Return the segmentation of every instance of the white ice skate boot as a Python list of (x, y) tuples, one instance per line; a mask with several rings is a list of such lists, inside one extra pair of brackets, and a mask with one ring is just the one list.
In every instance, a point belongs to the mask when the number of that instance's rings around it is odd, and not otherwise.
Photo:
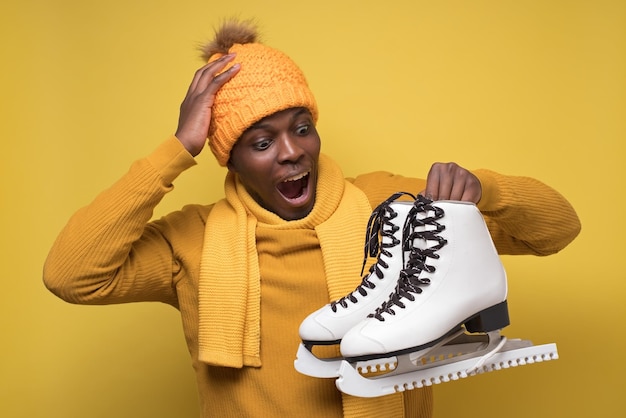
[(483, 218), (476, 206), (472, 203), (452, 201), (439, 201), (432, 204), (423, 198), (415, 206), (413, 236), (414, 249), (400, 278), (394, 294), (381, 306), (365, 320), (346, 333), (341, 343), (341, 353), (347, 358), (365, 360), (391, 354), (418, 351), (436, 344), (464, 324), (469, 332), (487, 332), (501, 329), (509, 324), (508, 312), (506, 307), (507, 287), (506, 275)]
[[(302, 341), (294, 365), (299, 372), (316, 377), (336, 377), (342, 359), (321, 359), (312, 354), (312, 347), (318, 345), (334, 345), (339, 344), (345, 333), (356, 324), (365, 318), (390, 297), (396, 286), (400, 271), (404, 268), (404, 257), (402, 241), (405, 221), (416, 197), (408, 193), (401, 192), (393, 195), (375, 209), (372, 214), (367, 227), (364, 265), (368, 257), (377, 257), (377, 262), (373, 264), (356, 289), (347, 295), (322, 307), (308, 316), (301, 324), (299, 331)], [(397, 201), (402, 197), (409, 197), (411, 201)]]
[[(355, 396), (374, 397), (457, 379), (486, 371), (558, 358), (555, 344), (534, 347), (529, 340), (509, 340), (500, 336), (499, 330), (509, 324), (506, 275), (482, 216), (474, 204), (454, 201), (431, 201), (418, 195), (414, 209), (407, 217), (408, 239), (413, 247), (392, 296), (367, 318), (346, 332), (341, 342), (341, 354), (347, 359), (342, 362), (336, 384), (341, 391)], [(377, 372), (375, 376), (369, 378), (370, 372)]]

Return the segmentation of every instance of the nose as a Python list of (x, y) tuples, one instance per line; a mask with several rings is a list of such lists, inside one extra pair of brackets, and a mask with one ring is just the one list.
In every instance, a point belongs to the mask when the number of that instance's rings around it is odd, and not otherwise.
[(295, 163), (301, 158), (304, 153), (303, 149), (299, 143), (297, 138), (295, 138), (288, 134), (280, 135), (279, 141), (278, 160), (282, 163)]

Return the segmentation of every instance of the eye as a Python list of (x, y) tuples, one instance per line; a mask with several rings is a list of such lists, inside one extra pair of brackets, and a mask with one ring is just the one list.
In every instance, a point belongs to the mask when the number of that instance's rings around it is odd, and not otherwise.
[(260, 139), (256, 141), (253, 145), (253, 148), (258, 151), (263, 151), (267, 149), (271, 145), (272, 141), (271, 139), (267, 138), (265, 139)]
[(306, 135), (309, 131), (310, 128), (309, 125), (302, 125), (297, 127), (296, 132), (299, 135)]

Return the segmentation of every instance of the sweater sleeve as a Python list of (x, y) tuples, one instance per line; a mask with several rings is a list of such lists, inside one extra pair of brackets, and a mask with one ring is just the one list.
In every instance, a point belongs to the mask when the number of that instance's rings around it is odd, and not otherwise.
[[(542, 256), (555, 253), (566, 247), (578, 234), (581, 228), (579, 218), (570, 203), (554, 189), (531, 177), (507, 176), (488, 170), (482, 169), (473, 171), (480, 181), (482, 188), (482, 197), (478, 205), (484, 217), (499, 254), (529, 254)], [(373, 208), (394, 192), (403, 191), (418, 193), (425, 188), (425, 180), (394, 175), (387, 172), (372, 172), (349, 180), (366, 193)]]
[(195, 164), (195, 160), (184, 148), (176, 138), (172, 137), (162, 144), (149, 156), (134, 163), (126, 174), (111, 187), (98, 195), (93, 202), (76, 212), (70, 219), (55, 241), (44, 264), (43, 279), (47, 288), (65, 301), (83, 304), (102, 304), (141, 301), (159, 301), (178, 306), (173, 278), (176, 272), (176, 265), (170, 245), (165, 237), (154, 224), (148, 223), (156, 206), (173, 187), (172, 182), (180, 173)]
[(573, 207), (560, 193), (538, 180), (528, 177), (503, 175), (489, 170), (481, 169), (472, 172), (480, 179), (483, 192), (478, 206), (484, 217), (499, 253), (504, 254), (531, 254), (541, 256), (553, 254), (565, 248), (579, 233), (581, 229), (580, 221)]

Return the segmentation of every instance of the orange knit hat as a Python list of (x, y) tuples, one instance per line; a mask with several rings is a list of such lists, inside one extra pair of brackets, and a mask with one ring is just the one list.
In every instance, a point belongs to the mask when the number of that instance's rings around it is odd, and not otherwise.
[(212, 110), (212, 118), (209, 130), (209, 145), (218, 162), (222, 167), (227, 164), (232, 147), (247, 128), (263, 118), (285, 109), (296, 107), (305, 107), (311, 112), (314, 122), (317, 122), (318, 112), (315, 99), (300, 68), (285, 54), (277, 50), (256, 42), (257, 34), (250, 22), (237, 22), (231, 21), (226, 23), (216, 32), (215, 41), (204, 47), (205, 59), (212, 61), (228, 53), (236, 53), (235, 60), (229, 64), (241, 63), (241, 70), (217, 92)]

